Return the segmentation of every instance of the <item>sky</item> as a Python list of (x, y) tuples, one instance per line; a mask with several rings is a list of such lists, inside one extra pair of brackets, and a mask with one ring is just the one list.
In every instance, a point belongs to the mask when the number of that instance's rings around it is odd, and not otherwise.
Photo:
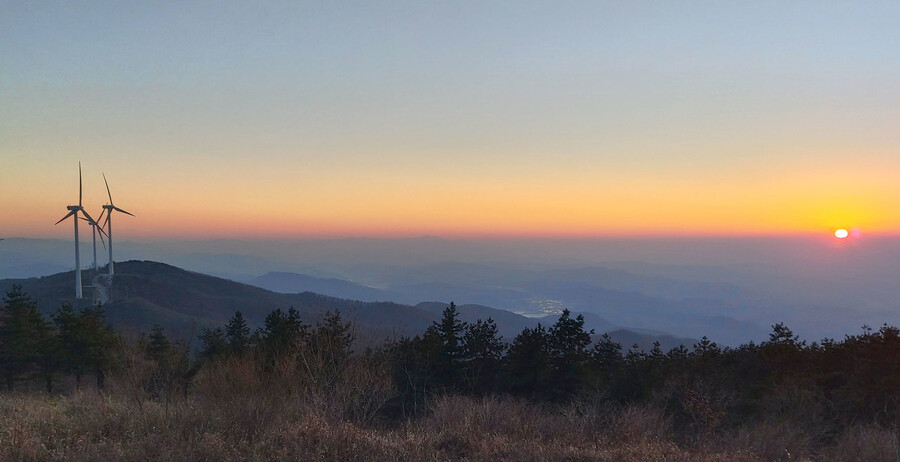
[(116, 230), (132, 238), (271, 238), (365, 236), (521, 237), (668, 236), (826, 234), (842, 226), (870, 234), (900, 235), (900, 3), (811, 1), (573, 2), (490, 1), (237, 2), (5, 1), (0, 9), (0, 237), (70, 237), (71, 223), (53, 225), (78, 198), (78, 161), (83, 167), (85, 208), (95, 216), (107, 200), (101, 172), (106, 174), (116, 204), (136, 216), (116, 218)]

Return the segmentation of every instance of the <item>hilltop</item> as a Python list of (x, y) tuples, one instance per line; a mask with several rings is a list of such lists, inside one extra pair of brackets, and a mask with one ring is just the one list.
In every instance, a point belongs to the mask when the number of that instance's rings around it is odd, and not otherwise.
[[(146, 330), (154, 324), (159, 324), (175, 332), (189, 334), (203, 327), (222, 326), (237, 311), (242, 311), (250, 324), (254, 327), (260, 325), (267, 314), (276, 309), (295, 308), (307, 322), (314, 322), (326, 311), (340, 311), (345, 317), (354, 321), (359, 327), (400, 334), (421, 332), (437, 318), (413, 307), (387, 302), (362, 302), (331, 297), (308, 292), (293, 294), (281, 294), (238, 282), (186, 270), (162, 263), (149, 261), (128, 261), (116, 264), (115, 284), (112, 289), (112, 300), (103, 305), (111, 323), (121, 328), (136, 330)], [(64, 303), (75, 303), (71, 291), (73, 273), (69, 272), (38, 278), (0, 280), (0, 290), (6, 291), (14, 284), (21, 284), (37, 303), (42, 312), (51, 313)]]
[[(410, 305), (384, 301), (379, 302), (351, 300), (307, 291), (298, 293), (278, 293), (259, 287), (180, 268), (160, 262), (132, 260), (118, 263), (110, 301), (104, 304), (108, 319), (115, 327), (128, 331), (147, 331), (156, 323), (178, 335), (192, 339), (202, 328), (221, 327), (237, 311), (241, 311), (252, 328), (261, 326), (265, 316), (275, 309), (295, 308), (306, 323), (315, 323), (327, 311), (338, 311), (369, 338), (420, 334), (440, 318), (445, 302), (426, 302)], [(6, 292), (15, 284), (20, 284), (45, 314), (50, 314), (65, 303), (76, 304), (72, 294), (73, 271), (43, 277), (0, 280), (0, 291)], [(467, 322), (490, 318), (494, 319), (501, 334), (509, 341), (524, 328), (555, 323), (555, 315), (539, 318), (527, 317), (508, 311), (481, 305), (459, 305), (460, 319)], [(595, 329), (597, 335), (614, 330), (626, 349), (635, 343), (647, 350), (657, 340), (666, 345), (692, 345), (697, 340), (668, 336), (662, 332), (641, 332), (623, 329), (592, 313), (585, 313), (587, 329)], [(298, 275), (273, 273), (258, 281), (276, 281), (280, 277), (292, 282), (301, 280), (330, 287), (356, 287), (346, 281), (303, 278)], [(85, 281), (90, 281), (89, 272), (85, 270)], [(86, 297), (94, 291), (85, 289)], [(81, 305), (93, 303), (85, 299)]]

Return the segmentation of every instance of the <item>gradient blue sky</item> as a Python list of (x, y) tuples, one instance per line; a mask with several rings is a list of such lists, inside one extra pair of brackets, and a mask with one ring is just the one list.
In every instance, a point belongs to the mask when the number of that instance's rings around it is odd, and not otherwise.
[(70, 230), (52, 226), (77, 193), (77, 160), (85, 166), (86, 199), (96, 211), (105, 198), (100, 171), (109, 175), (117, 202), (139, 216), (122, 224), (131, 234), (145, 236), (467, 235), (573, 235), (807, 233), (845, 226), (885, 233), (900, 233), (900, 2), (278, 2), (2, 2), (0, 6), (0, 209), (21, 219), (0, 223), (2, 236), (66, 236)]

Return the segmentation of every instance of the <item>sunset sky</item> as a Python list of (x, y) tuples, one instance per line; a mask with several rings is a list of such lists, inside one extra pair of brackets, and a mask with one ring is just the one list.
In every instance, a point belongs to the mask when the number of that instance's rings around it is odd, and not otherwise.
[(0, 237), (70, 237), (71, 223), (53, 225), (78, 198), (78, 161), (82, 161), (86, 210), (98, 216), (106, 197), (101, 171), (108, 177), (115, 202), (137, 216), (116, 218), (116, 229), (133, 238), (369, 236), (579, 236), (792, 234), (828, 233), (842, 226), (876, 234), (900, 234), (900, 2), (761, 1), (749, 2), (552, 2), (506, 1), (404, 2), (168, 2), (16, 1), (0, 1)]

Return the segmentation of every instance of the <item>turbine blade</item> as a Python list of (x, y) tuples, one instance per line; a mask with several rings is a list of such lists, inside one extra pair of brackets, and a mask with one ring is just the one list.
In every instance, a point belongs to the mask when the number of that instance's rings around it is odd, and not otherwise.
[(67, 214), (61, 219), (57, 222), (54, 224), (58, 224), (60, 223), (76, 212), (74, 211), (75, 210), (71, 211)]
[(103, 222), (103, 218), (105, 213), (106, 213), (106, 208), (102, 209), (101, 215), (99, 217), (97, 221), (98, 224), (102, 222)]
[(104, 229), (103, 228), (103, 227), (98, 225), (96, 227), (100, 234), (102, 241), (102, 236), (106, 235), (108, 238), (108, 235)]
[(105, 173), (103, 173), (103, 176), (106, 187), (108, 194), (109, 199), (109, 203), (110, 205), (114, 204), (112, 202), (111, 195), (106, 177), (105, 178)]
[(96, 223), (90, 215), (84, 209), (80, 209), (81, 213), (88, 219), (86, 220), (92, 223), (92, 224)]
[(103, 237), (105, 233), (102, 229), (103, 228), (97, 228), (100, 230), (100, 234), (99, 234), (101, 242), (103, 246), (104, 250), (106, 250), (106, 248), (105, 241)]
[(135, 216), (134, 215), (124, 210), (117, 207), (113, 207), (114, 209), (118, 211), (126, 214), (131, 216)]
[(82, 203), (82, 173), (81, 164), (79, 160), (79, 201), (78, 203), (80, 207)]

